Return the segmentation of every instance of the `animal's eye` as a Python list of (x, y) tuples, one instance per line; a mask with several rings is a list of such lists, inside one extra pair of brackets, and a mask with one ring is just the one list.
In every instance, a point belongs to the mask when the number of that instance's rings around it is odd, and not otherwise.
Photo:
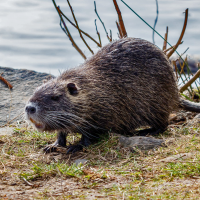
[(60, 96), (51, 96), (51, 100), (56, 101), (58, 101), (60, 98)]
[(68, 83), (67, 86), (68, 90), (71, 95), (77, 95), (78, 94), (78, 90), (75, 84), (73, 83)]

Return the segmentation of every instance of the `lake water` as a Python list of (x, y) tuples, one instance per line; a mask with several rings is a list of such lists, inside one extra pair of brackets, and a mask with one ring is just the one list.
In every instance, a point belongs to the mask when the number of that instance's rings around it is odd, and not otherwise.
[[(65, 69), (76, 66), (85, 61), (73, 47), (59, 25), (59, 18), (51, 0), (8, 0), (0, 2), (0, 66), (18, 68), (23, 68), (50, 73), (57, 75)], [(183, 26), (185, 9), (189, 7), (189, 16), (187, 29), (183, 39), (184, 43), (178, 49), (179, 53), (184, 52), (189, 47), (187, 54), (193, 57), (200, 57), (200, 0), (158, 0), (159, 10), (159, 15), (158, 22), (155, 29), (164, 37), (167, 25), (169, 28), (169, 34), (168, 41), (173, 45), (177, 42)], [(81, 29), (88, 33), (97, 40), (97, 37), (94, 22), (97, 17), (94, 11), (94, 0), (70, 0), (71, 4), (73, 8)], [(152, 42), (152, 30), (145, 24), (119, 0), (117, 1), (120, 7), (126, 28), (129, 36), (142, 38)], [(111, 29), (114, 40), (118, 38), (117, 31), (115, 22), (117, 18), (116, 12), (112, 0), (96, 0), (98, 13), (105, 24), (108, 31)], [(156, 14), (156, 0), (142, 0), (138, 1), (128, 0), (124, 1), (153, 27)], [(69, 26), (70, 31), (74, 39), (85, 54), (89, 57), (91, 55), (81, 40), (77, 31), (73, 27)], [(72, 20), (72, 17), (66, 0), (57, 0), (56, 2), (64, 13)], [(98, 29), (101, 35), (102, 42), (105, 46), (108, 42), (101, 24), (97, 19)], [(155, 35), (155, 39), (156, 45), (162, 48), (163, 41), (159, 36)], [(87, 39), (92, 49), (97, 50), (96, 44)]]

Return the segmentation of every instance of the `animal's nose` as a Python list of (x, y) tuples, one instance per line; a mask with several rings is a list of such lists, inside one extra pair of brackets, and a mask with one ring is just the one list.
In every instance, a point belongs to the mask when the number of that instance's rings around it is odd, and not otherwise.
[(36, 112), (36, 108), (32, 106), (26, 106), (25, 110), (27, 113), (34, 114)]

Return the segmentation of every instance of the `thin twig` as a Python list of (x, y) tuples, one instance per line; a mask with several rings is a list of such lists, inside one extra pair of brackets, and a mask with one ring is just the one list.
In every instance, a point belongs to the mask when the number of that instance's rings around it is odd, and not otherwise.
[(94, 0), (94, 5), (95, 9), (94, 10), (98, 18), (103, 26), (104, 29), (106, 33), (107, 37), (110, 43), (112, 41), (110, 37), (109, 38), (108, 33), (103, 22), (98, 14), (96, 7), (96, 3)]
[[(156, 0), (156, 18), (154, 23), (154, 27), (153, 27), (155, 31), (156, 23), (157, 25), (159, 11), (158, 6), (158, 1)], [(155, 44), (154, 35), (154, 30), (152, 35), (153, 43), (154, 44)]]
[[(83, 34), (89, 38), (94, 42), (100, 47), (101, 47), (101, 44), (99, 43), (93, 38), (88, 34), (82, 30), (80, 29), (79, 29)], [(76, 25), (72, 22), (71, 21), (60, 9), (60, 12), (65, 19), (73, 26), (78, 29)]]
[(189, 46), (181, 55), (181, 57), (189, 50)]
[(123, 34), (120, 27), (118, 22), (116, 21), (117, 28), (118, 28), (119, 33), (118, 37), (119, 35), (119, 38), (123, 38)]
[(114, 5), (118, 15), (118, 17), (120, 29), (122, 33), (122, 37), (127, 37), (127, 34), (123, 20), (120, 9), (119, 8), (116, 0), (113, 0)]
[(96, 32), (98, 36), (99, 40), (99, 47), (102, 47), (101, 39), (100, 34), (98, 31), (96, 22), (96, 18), (95, 21)]
[[(63, 20), (61, 12), (59, 8), (56, 4), (54, 0), (52, 0), (53, 3), (57, 11), (60, 18), (60, 25), (62, 29), (66, 34), (72, 43), (72, 44), (77, 51), (81, 54), (84, 59), (86, 59), (86, 57), (81, 50), (76, 44), (73, 39), (66, 25), (65, 24), (64, 20)], [(61, 21), (64, 26), (64, 29), (61, 25)]]
[(69, 6), (73, 17), (76, 25), (79, 32), (79, 34), (81, 38), (91, 53), (94, 54), (94, 53), (87, 43), (83, 37), (81, 32), (77, 21), (73, 10), (70, 4), (69, 0), (67, 0)]
[[(64, 21), (60, 12), (60, 11), (59, 7), (56, 7), (57, 10), (60, 17), (60, 21), (61, 19), (60, 24), (60, 25), (62, 29), (66, 34), (72, 43), (72, 44), (76, 50), (80, 53), (82, 57), (86, 60), (86, 57), (79, 47), (77, 45), (73, 39)], [(61, 24), (61, 21), (64, 26), (64, 28), (62, 28)]]
[(34, 186), (35, 185), (29, 182), (23, 177), (23, 179), (22, 177), (23, 181), (27, 184), (26, 185), (30, 186)]
[[(175, 46), (176, 45), (172, 46), (162, 52), (166, 53), (170, 50), (175, 47)], [(180, 44), (182, 44), (184, 42), (182, 41)], [(181, 55), (180, 54), (180, 56), (181, 56)]]
[[(178, 68), (178, 72), (181, 78), (182, 78), (181, 74), (185, 76), (185, 80), (182, 79), (182, 81), (185, 85), (185, 81), (186, 82), (190, 80), (190, 78), (189, 76), (191, 75), (187, 76), (186, 75), (184, 71), (185, 70), (181, 71), (183, 70), (179, 71), (178, 67), (177, 70)], [(184, 66), (188, 63), (186, 61), (188, 60), (186, 59), (184, 60), (183, 61), (183, 66)], [(181, 68), (182, 66), (180, 63), (180, 58), (179, 58), (174, 61), (177, 62), (178, 61), (180, 65)], [(188, 73), (189, 75), (189, 72)], [(192, 75), (193, 75), (193, 74), (192, 73)], [(192, 89), (192, 88), (191, 87), (191, 89)]]
[(185, 85), (180, 88), (180, 92), (182, 93), (184, 91), (200, 76), (200, 68), (194, 75)]
[(9, 88), (10, 89), (14, 88), (13, 87), (7, 80), (0, 75), (0, 80), (4, 82)]
[(181, 62), (179, 58), (178, 60), (179, 64), (181, 69), (180, 74), (182, 74), (184, 69), (185, 63), (186, 62), (187, 62), (187, 55), (184, 61), (186, 61), (182, 63), (184, 64), (181, 64)]
[(187, 24), (188, 16), (188, 7), (185, 11), (185, 18), (183, 28), (181, 34), (177, 43), (175, 46), (167, 55), (168, 58), (173, 54), (181, 42), (185, 32)]
[(166, 28), (165, 39), (163, 43), (163, 51), (166, 50), (167, 45), (168, 33), (168, 25)]
[(112, 30), (110, 30), (110, 39), (112, 42)]

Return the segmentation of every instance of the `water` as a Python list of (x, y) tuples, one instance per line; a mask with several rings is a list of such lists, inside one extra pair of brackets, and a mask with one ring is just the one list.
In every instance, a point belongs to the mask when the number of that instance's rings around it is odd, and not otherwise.
[[(27, 0), (8, 0), (0, 2), (0, 66), (19, 68), (23, 68), (50, 73), (57, 75), (65, 69), (76, 66), (85, 61), (73, 47), (59, 25), (59, 18), (51, 0), (37, 0), (33, 1)], [(159, 0), (159, 17), (156, 29), (160, 34), (164, 36), (167, 25), (169, 28), (169, 41), (173, 46), (177, 41), (181, 32), (184, 20), (184, 10), (189, 7), (189, 17), (187, 29), (183, 39), (184, 43), (178, 48), (179, 54), (183, 52), (189, 47), (187, 54), (193, 56), (200, 57), (200, 0)], [(88, 33), (97, 40), (94, 21), (97, 17), (94, 11), (94, 4), (93, 0), (71, 0), (71, 4), (73, 8), (81, 29)], [(129, 36), (143, 38), (152, 42), (152, 30), (145, 24), (119, 0), (117, 1), (121, 10), (127, 31)], [(112, 0), (96, 0), (98, 12), (105, 24), (106, 28), (112, 30), (113, 38), (117, 40), (117, 30), (115, 22), (117, 18), (116, 12), (114, 8)], [(138, 1), (128, 0), (124, 1), (152, 26), (153, 26), (156, 15), (156, 5), (155, 0), (142, 0)], [(68, 26), (74, 39), (79, 46), (88, 57), (91, 55), (81, 40), (77, 31), (73, 27)], [(66, 0), (57, 0), (56, 2), (67, 16), (72, 19)], [(98, 29), (101, 34), (103, 45), (107, 44), (108, 42), (101, 24), (97, 20)], [(163, 41), (159, 36), (155, 35), (155, 39), (156, 45), (162, 48)], [(96, 44), (87, 39), (92, 49), (97, 50)]]

